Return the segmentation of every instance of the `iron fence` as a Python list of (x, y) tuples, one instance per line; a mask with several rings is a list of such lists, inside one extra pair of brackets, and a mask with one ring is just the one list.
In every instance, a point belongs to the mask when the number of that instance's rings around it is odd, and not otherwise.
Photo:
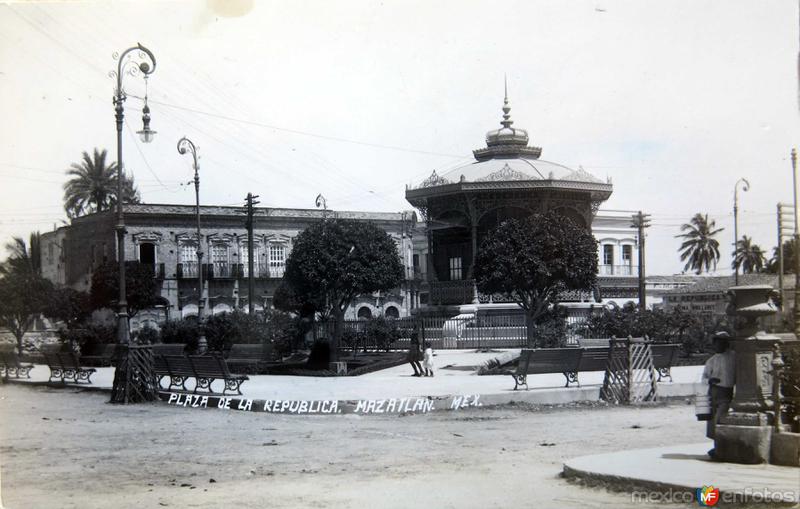
[[(409, 348), (412, 330), (417, 327), (419, 340), (435, 349), (521, 348), (529, 346), (529, 334), (524, 313), (511, 311), (502, 313), (447, 315), (431, 315), (393, 319), (386, 319), (383, 326), (369, 320), (345, 320), (342, 325), (342, 335), (341, 348), (348, 350), (404, 350)], [(570, 309), (566, 318), (567, 330), (565, 341), (567, 345), (577, 345), (578, 338), (582, 336), (582, 326), (591, 314), (591, 310), (577, 309)], [(333, 338), (334, 321), (316, 321), (314, 329), (314, 339)]]

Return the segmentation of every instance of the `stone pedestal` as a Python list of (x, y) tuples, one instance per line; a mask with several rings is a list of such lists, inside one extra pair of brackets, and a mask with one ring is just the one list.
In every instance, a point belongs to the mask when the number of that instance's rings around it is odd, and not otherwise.
[(779, 433), (773, 433), (771, 439), (770, 463), (778, 465), (791, 466), (800, 467), (800, 433), (793, 433), (783, 431)]
[(746, 426), (718, 424), (716, 428), (715, 447), (715, 458), (722, 461), (746, 464), (757, 464), (769, 462), (772, 430), (769, 426)]
[(721, 418), (716, 428), (715, 445), (715, 458), (723, 461), (748, 464), (766, 463), (770, 461), (772, 431), (775, 417), (772, 399), (773, 389), (772, 365), (773, 349), (776, 339), (756, 339), (758, 317), (773, 314), (777, 309), (771, 299), (775, 291), (768, 285), (732, 287), (729, 291), (731, 299), (728, 313), (745, 319), (737, 331), (737, 338), (731, 345), (736, 355), (735, 391), (729, 414)]

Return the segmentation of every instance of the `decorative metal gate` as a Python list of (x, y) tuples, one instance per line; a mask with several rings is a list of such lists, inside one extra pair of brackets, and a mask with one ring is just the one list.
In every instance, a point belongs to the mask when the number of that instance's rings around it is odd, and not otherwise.
[(653, 363), (651, 348), (648, 342), (634, 340), (630, 338), (623, 340), (612, 339), (609, 343), (609, 351), (601, 398), (606, 401), (621, 404), (635, 403), (655, 400), (657, 393), (656, 375)]

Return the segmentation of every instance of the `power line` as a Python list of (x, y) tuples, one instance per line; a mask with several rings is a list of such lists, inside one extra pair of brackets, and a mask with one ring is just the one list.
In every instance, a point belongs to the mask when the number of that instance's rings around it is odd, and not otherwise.
[[(252, 120), (238, 118), (188, 107), (176, 105), (161, 101), (149, 99), (149, 102), (156, 104), (186, 111), (211, 117), (284, 132), (305, 136), (371, 147), (405, 152), (444, 157), (459, 158), (464, 156), (459, 155), (412, 149), (389, 145), (372, 143), (340, 137), (325, 135), (281, 127)], [(129, 96), (144, 99), (130, 93)]]

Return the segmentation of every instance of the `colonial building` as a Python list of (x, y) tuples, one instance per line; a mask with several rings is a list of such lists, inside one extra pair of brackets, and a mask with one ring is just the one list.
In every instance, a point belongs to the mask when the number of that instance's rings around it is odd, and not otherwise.
[[(204, 255), (201, 265), (197, 261), (196, 207), (180, 205), (129, 204), (125, 206), (125, 259), (153, 266), (154, 275), (161, 283), (162, 306), (140, 312), (131, 321), (132, 330), (146, 322), (158, 323), (166, 319), (196, 316), (198, 311), (198, 270), (203, 272), (204, 287), (202, 292), (205, 314), (210, 315), (248, 307), (248, 255), (247, 234), (241, 209), (234, 207), (202, 206), (200, 247)], [(42, 272), (49, 280), (81, 290), (89, 291), (93, 271), (105, 261), (116, 259), (116, 213), (108, 211), (73, 219), (72, 224), (42, 235)], [(254, 243), (253, 247), (255, 292), (252, 297), (257, 311), (270, 306), (297, 234), (313, 222), (322, 220), (324, 212), (320, 210), (257, 208), (254, 217)], [(398, 253), (408, 269), (407, 279), (413, 279), (411, 232), (417, 219), (413, 211), (394, 213), (335, 211), (336, 217), (371, 222), (387, 231), (397, 244)], [(348, 313), (348, 318), (373, 315), (404, 316), (409, 314), (412, 301), (406, 284), (388, 294), (361, 296)]]

